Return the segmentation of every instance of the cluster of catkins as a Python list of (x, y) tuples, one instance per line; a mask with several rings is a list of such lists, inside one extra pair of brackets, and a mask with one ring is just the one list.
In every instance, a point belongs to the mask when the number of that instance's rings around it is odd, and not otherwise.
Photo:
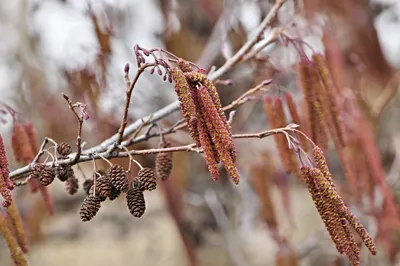
[[(287, 124), (287, 120), (284, 109), (284, 101), (279, 97), (264, 96), (264, 109), (271, 128), (277, 129), (278, 128), (284, 128)], [(299, 169), (297, 161), (296, 154), (290, 150), (286, 137), (282, 134), (275, 134), (274, 136), (277, 149), (283, 167), (287, 174), (293, 173), (297, 176), (300, 181), (302, 178), (300, 172), (297, 170)], [(284, 99), (287, 106), (288, 107), (292, 122), (298, 125), (303, 124), (298, 112), (292, 96), (289, 92), (285, 92), (285, 95)], [(299, 136), (300, 144), (302, 148), (306, 151), (308, 151), (309, 143), (303, 136)]]
[(306, 131), (314, 142), (324, 150), (326, 150), (328, 143), (328, 135), (330, 135), (337, 148), (344, 146), (345, 142), (343, 128), (341, 121), (339, 109), (337, 102), (338, 94), (337, 90), (330, 75), (324, 56), (318, 53), (314, 53), (310, 59), (302, 52), (300, 53), (299, 74), (300, 82), (304, 93), (306, 108), (306, 114), (307, 118), (304, 122), (308, 122), (305, 126), (307, 127)]
[(186, 120), (189, 132), (197, 146), (202, 148), (204, 153), (206, 163), (213, 179), (217, 180), (219, 176), (218, 163), (222, 162), (226, 170), (230, 175), (234, 183), (239, 183), (239, 175), (235, 165), (236, 155), (236, 149), (232, 139), (231, 128), (222, 109), (221, 102), (215, 86), (202, 71), (194, 71), (192, 66), (186, 61), (179, 59), (176, 67), (171, 69), (172, 78), (176, 84), (175, 89), (179, 100), (182, 113), (185, 120)]
[(337, 191), (335, 186), (324, 155), (322, 150), (316, 145), (313, 150), (313, 157), (316, 167), (302, 166), (301, 171), (308, 188), (310, 194), (323, 221), (338, 251), (342, 254), (346, 254), (352, 266), (360, 265), (360, 252), (356, 241), (351, 231), (351, 227), (355, 230), (369, 250), (374, 256), (376, 253), (376, 247), (372, 239), (365, 228), (344, 203)]

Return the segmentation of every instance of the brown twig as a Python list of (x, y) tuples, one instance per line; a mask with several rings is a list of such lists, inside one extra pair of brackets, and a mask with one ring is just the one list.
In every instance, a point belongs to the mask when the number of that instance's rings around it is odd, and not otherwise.
[(145, 64), (138, 66), (138, 69), (135, 76), (131, 82), (129, 78), (129, 67), (125, 67), (125, 72), (126, 92), (126, 98), (123, 116), (121, 124), (117, 134), (118, 134), (118, 136), (116, 140), (112, 150), (114, 150), (119, 145), (120, 145), (124, 136), (124, 132), (127, 125), (128, 114), (132, 93), (134, 88), (139, 78), (146, 68), (151, 67), (153, 67), (157, 65), (156, 63), (145, 63)]
[(83, 104), (79, 103), (73, 104), (72, 103), (70, 99), (66, 94), (62, 93), (62, 94), (64, 98), (67, 102), (69, 106), (69, 107), (76, 117), (78, 121), (78, 130), (76, 146), (76, 150), (77, 150), (74, 158), (72, 162), (72, 164), (74, 164), (78, 162), (82, 151), (81, 143), (82, 127), (84, 119), (84, 113), (82, 112), (80, 116), (75, 109), (75, 107), (82, 107)]

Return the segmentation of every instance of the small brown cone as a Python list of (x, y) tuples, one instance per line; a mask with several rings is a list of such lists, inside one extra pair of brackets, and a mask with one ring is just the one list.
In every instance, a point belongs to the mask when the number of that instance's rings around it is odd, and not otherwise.
[(94, 183), (94, 180), (92, 179), (86, 179), (83, 184), (83, 190), (85, 191), (86, 195), (89, 195), (89, 192), (91, 188)]
[(38, 180), (39, 180), (40, 177), (45, 168), (45, 165), (41, 164), (35, 164), (32, 168), (31, 173), (32, 177)]
[(68, 143), (62, 142), (57, 145), (57, 153), (61, 155), (62, 157), (66, 157), (72, 152), (72, 148), (71, 147)]
[(141, 189), (137, 188), (130, 188), (127, 193), (126, 195), (127, 205), (131, 214), (135, 217), (141, 217), (144, 213), (146, 208), (145, 203), (144, 195)]
[(78, 191), (79, 187), (79, 180), (74, 176), (70, 176), (67, 180), (65, 186), (66, 191), (71, 195), (73, 195)]
[(151, 168), (144, 168), (140, 169), (136, 178), (135, 181), (137, 185), (137, 187), (144, 191), (145, 190), (151, 191), (156, 189), (157, 186), (156, 179), (153, 172)]
[(50, 185), (53, 181), (55, 177), (55, 173), (53, 169), (44, 167), (46, 168), (43, 168), (39, 177), (39, 181), (41, 185), (46, 186)]
[[(156, 158), (155, 165), (155, 170), (156, 174), (160, 179), (164, 181), (167, 180), (171, 172), (172, 168), (172, 154), (170, 153), (159, 153)], [(163, 143), (160, 148), (166, 148), (170, 146), (170, 144), (168, 143)]]
[(111, 185), (121, 192), (125, 192), (127, 191), (129, 187), (127, 175), (123, 167), (119, 165), (112, 165), (108, 170), (107, 174), (110, 178)]
[(74, 176), (74, 172), (71, 166), (69, 165), (60, 165), (55, 168), (55, 174), (58, 179), (63, 182), (67, 181), (67, 180), (70, 176)]
[(80, 212), (80, 216), (81, 220), (85, 222), (90, 220), (96, 215), (100, 208), (100, 200), (99, 198), (92, 195), (88, 195), (84, 200), (81, 206)]
[(111, 191), (112, 187), (109, 176), (103, 175), (99, 176), (96, 177), (95, 187), (94, 188), (94, 184), (90, 189), (90, 194), (94, 192), (95, 192), (95, 195), (97, 196), (103, 201), (108, 197)]
[(111, 187), (111, 190), (108, 197), (110, 198), (108, 199), (112, 201), (113, 200), (114, 200), (120, 196), (121, 192), (117, 189), (115, 187)]

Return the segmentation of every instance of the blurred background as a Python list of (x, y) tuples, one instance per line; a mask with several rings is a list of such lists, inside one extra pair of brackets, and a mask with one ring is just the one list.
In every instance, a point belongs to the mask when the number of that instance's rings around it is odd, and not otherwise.
[[(102, 204), (101, 210), (92, 221), (84, 223), (79, 220), (79, 209), (85, 195), (81, 189), (77, 195), (70, 196), (59, 181), (50, 186), (55, 203), (55, 214), (50, 218), (40, 195), (31, 194), (28, 187), (16, 189), (14, 193), (24, 219), (31, 246), (28, 259), (32, 266), (79, 265), (207, 265), (211, 266), (236, 265), (348, 265), (347, 260), (338, 254), (324, 227), (305, 186), (294, 177), (285, 175), (272, 138), (236, 141), (239, 156), (237, 165), (242, 178), (240, 185), (235, 186), (221, 169), (222, 180), (212, 182), (201, 154), (175, 153), (173, 157), (173, 170), (169, 180), (159, 185), (157, 190), (145, 193), (147, 211), (141, 219), (130, 216), (124, 197)], [(41, 141), (46, 136), (75, 145), (77, 123), (61, 95), (64, 91), (75, 101), (87, 103), (90, 119), (84, 123), (83, 139), (88, 147), (94, 146), (118, 131), (125, 101), (124, 64), (129, 63), (134, 74), (136, 63), (132, 48), (136, 43), (145, 48), (163, 48), (208, 70), (213, 66), (219, 67), (246, 42), (274, 4), (273, 0), (16, 0), (0, 2), (0, 99), (34, 123)], [(387, 178), (395, 195), (399, 194), (400, 142), (400, 120), (397, 70), (400, 66), (400, 2), (396, 0), (287, 0), (271, 27), (284, 27), (293, 36), (310, 44), (314, 50), (325, 54), (336, 85), (357, 99), (366, 117), (373, 127)], [(263, 80), (273, 78), (269, 93), (275, 95), (285, 91), (291, 92), (296, 100), (301, 100), (296, 65), (299, 59), (293, 48), (278, 41), (262, 50), (259, 57), (235, 68), (222, 78), (232, 80), (233, 86), (218, 85), (222, 101), (226, 105)], [(173, 86), (156, 75), (144, 74), (134, 89), (129, 118), (131, 122), (155, 111), (176, 100)], [(375, 237), (379, 232), (381, 219), (377, 214), (383, 207), (382, 194), (377, 191), (374, 201), (354, 199), (339, 161), (333, 149), (328, 154), (329, 163), (337, 185), (345, 200)], [(269, 128), (261, 100), (254, 100), (240, 107), (233, 120), (233, 133), (259, 132)], [(378, 243), (378, 256), (371, 256), (362, 248), (363, 265), (400, 265), (400, 236), (394, 229), (387, 238)], [(192, 141), (185, 130), (166, 137), (174, 145), (183, 145)], [(0, 240), (0, 265), (12, 265), (5, 245)], [(74, 167), (76, 175), (83, 182), (83, 174), (91, 176), (92, 164), (81, 164), (82, 171)], [(173, 125), (181, 116), (178, 112), (160, 121), (164, 127)], [(147, 167), (154, 167), (154, 155), (134, 158)], [(131, 148), (138, 149), (158, 147), (158, 138)], [(10, 138), (11, 122), (0, 127), (1, 135)], [(350, 159), (355, 163), (360, 154), (356, 149)], [(375, 102), (382, 97), (386, 99), (384, 108)], [(127, 166), (127, 159), (112, 161)], [(265, 184), (267, 189), (261, 192), (255, 188)], [(11, 161), (11, 170), (22, 166)], [(265, 31), (266, 37), (273, 32), (270, 28)], [(11, 155), (10, 143), (5, 144)], [(101, 163), (97, 167), (108, 167)], [(263, 92), (256, 96), (261, 99)]]

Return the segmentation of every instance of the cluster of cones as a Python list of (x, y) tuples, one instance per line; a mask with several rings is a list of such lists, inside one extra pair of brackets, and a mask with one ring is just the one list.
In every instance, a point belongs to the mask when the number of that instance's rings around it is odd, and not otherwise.
[(222, 162), (226, 170), (232, 178), (234, 183), (239, 183), (239, 175), (235, 165), (236, 157), (236, 149), (232, 139), (231, 128), (222, 109), (221, 102), (215, 86), (207, 77), (204, 73), (198, 71), (194, 71), (192, 66), (188, 62), (179, 59), (176, 67), (171, 69), (171, 74), (175, 84), (175, 90), (178, 96), (182, 113), (185, 120), (186, 120), (189, 132), (198, 147), (203, 149), (205, 160), (212, 178), (216, 181), (219, 177), (218, 163)]
[[(65, 182), (65, 189), (70, 195), (74, 195), (78, 191), (79, 187), (79, 180), (77, 179), (71, 166), (67, 164), (61, 165), (47, 166), (44, 164), (38, 163), (33, 166), (31, 171), (31, 175), (32, 179), (37, 181), (40, 185), (45, 187), (49, 185), (57, 178), (62, 182)], [(57, 145), (56, 150), (59, 158), (65, 158), (73, 151), (70, 145), (64, 142), (62, 142)]]
[(86, 179), (83, 186), (87, 195), (82, 204), (80, 212), (81, 221), (89, 221), (96, 215), (100, 208), (102, 202), (108, 198), (110, 200), (114, 200), (119, 197), (121, 193), (126, 193), (126, 200), (129, 211), (135, 217), (141, 217), (144, 213), (146, 209), (143, 191), (151, 191), (156, 189), (157, 185), (155, 176), (151, 168), (144, 168), (140, 169), (137, 175), (132, 182), (129, 181), (127, 173), (121, 165), (114, 164), (105, 172), (101, 170), (94, 173), (93, 175), (93, 179)]
[[(107, 171), (107, 172), (100, 170), (94, 173), (92, 179), (88, 179), (83, 183), (83, 187), (87, 195), (82, 204), (80, 212), (81, 221), (89, 221), (96, 215), (100, 208), (102, 202), (106, 200), (107, 198), (112, 201), (119, 197), (121, 193), (126, 193), (126, 201), (129, 211), (133, 216), (138, 218), (142, 216), (146, 209), (146, 205), (144, 195), (144, 191), (151, 191), (157, 189), (157, 178), (164, 181), (168, 179), (172, 169), (172, 157), (171, 153), (164, 152), (157, 154), (155, 168), (156, 176), (151, 168), (142, 168), (138, 171), (137, 175), (133, 180), (129, 180), (127, 173), (121, 165), (112, 165)], [(163, 141), (160, 145), (160, 147), (167, 148), (171, 144)]]

